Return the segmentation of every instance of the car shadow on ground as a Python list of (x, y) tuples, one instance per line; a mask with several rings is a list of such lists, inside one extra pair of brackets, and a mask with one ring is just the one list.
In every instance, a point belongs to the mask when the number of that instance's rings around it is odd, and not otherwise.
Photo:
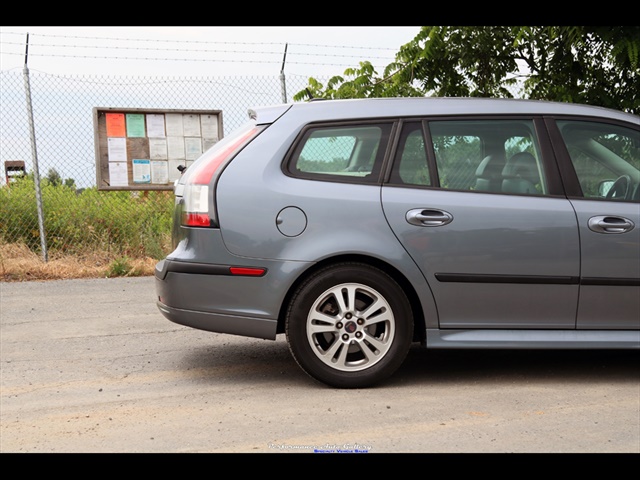
[(500, 381), (517, 381), (525, 379), (529, 383), (554, 381), (581, 382), (606, 381), (611, 382), (638, 382), (640, 378), (640, 350), (561, 350), (457, 349), (428, 349), (415, 345), (410, 350), (406, 360), (390, 381), (394, 383), (398, 382), (418, 384), (425, 382), (430, 383)]
[[(378, 386), (423, 385), (444, 385), (448, 383), (471, 382), (538, 382), (558, 381), (591, 383), (595, 381), (618, 382), (638, 382), (640, 378), (640, 351), (630, 350), (453, 350), (429, 350), (415, 344), (411, 348), (404, 362), (392, 377)], [(224, 335), (220, 335), (210, 344), (185, 351), (181, 362), (182, 368), (186, 371), (197, 369), (208, 372), (207, 376), (213, 383), (221, 381), (239, 383), (271, 382), (323, 387), (303, 372), (291, 355), (284, 337), (271, 341), (256, 339), (236, 338), (226, 341)]]

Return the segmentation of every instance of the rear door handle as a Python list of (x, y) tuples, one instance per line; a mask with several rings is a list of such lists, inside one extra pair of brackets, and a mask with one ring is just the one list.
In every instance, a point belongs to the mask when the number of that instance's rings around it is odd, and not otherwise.
[(441, 226), (446, 225), (452, 222), (453, 216), (449, 213), (445, 211), (434, 209), (421, 209), (413, 209), (408, 211), (405, 217), (407, 222), (413, 225), (426, 227)]
[(597, 233), (614, 234), (625, 233), (631, 231), (635, 226), (632, 221), (623, 217), (611, 216), (593, 216), (588, 221), (588, 225), (589, 229)]

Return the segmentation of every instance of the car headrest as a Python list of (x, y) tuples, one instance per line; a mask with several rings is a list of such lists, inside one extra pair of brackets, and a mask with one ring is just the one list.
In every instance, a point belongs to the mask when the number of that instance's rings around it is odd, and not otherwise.
[(502, 171), (502, 174), (506, 177), (521, 177), (535, 182), (539, 181), (539, 173), (536, 159), (530, 152), (520, 152), (513, 155), (507, 162)]

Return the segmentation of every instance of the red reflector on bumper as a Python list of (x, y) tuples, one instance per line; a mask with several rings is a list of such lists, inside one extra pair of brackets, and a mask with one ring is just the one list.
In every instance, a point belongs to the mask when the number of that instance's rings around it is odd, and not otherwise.
[(251, 276), (263, 276), (267, 269), (262, 268), (258, 268), (236, 267), (230, 267), (229, 270), (232, 275)]

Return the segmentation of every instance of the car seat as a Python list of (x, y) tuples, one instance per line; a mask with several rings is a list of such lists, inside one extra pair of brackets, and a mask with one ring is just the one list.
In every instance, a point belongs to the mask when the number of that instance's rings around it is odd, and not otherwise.
[(507, 193), (539, 194), (540, 192), (536, 185), (540, 185), (540, 177), (536, 158), (530, 152), (520, 152), (513, 155), (507, 162), (502, 171), (503, 178), (502, 183), (502, 192)]
[(502, 175), (501, 173), (504, 165), (504, 161), (500, 161), (501, 159), (494, 155), (487, 155), (481, 162), (477, 168), (475, 173), (476, 177), (476, 181), (474, 190), (478, 191), (497, 192), (501, 192), (502, 182)]

